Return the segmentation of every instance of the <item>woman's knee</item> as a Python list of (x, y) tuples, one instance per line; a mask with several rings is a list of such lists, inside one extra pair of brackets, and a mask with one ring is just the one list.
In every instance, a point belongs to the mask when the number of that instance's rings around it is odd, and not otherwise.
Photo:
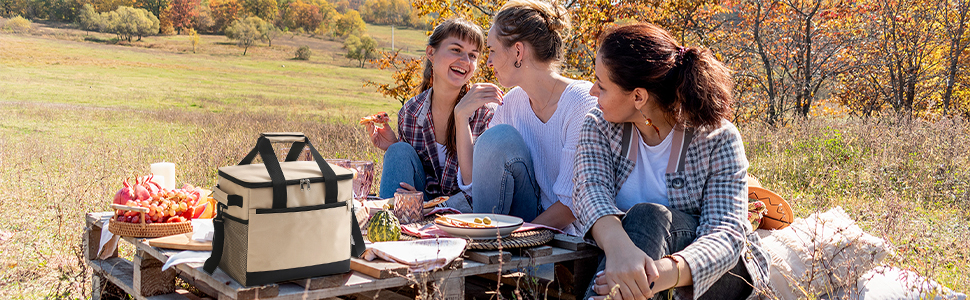
[(652, 203), (639, 203), (630, 208), (627, 212), (625, 218), (645, 219), (649, 220), (654, 219), (671, 220), (671, 212), (668, 207), (660, 204)]
[(519, 156), (529, 157), (529, 151), (520, 133), (512, 126), (505, 124), (500, 124), (485, 131), (478, 137), (475, 143), (475, 151), (476, 161), (480, 158), (486, 159), (500, 157), (521, 157)]
[(385, 159), (389, 156), (397, 156), (406, 155), (412, 153), (416, 155), (416, 151), (413, 146), (408, 143), (404, 142), (396, 142), (388, 147), (385, 153)]

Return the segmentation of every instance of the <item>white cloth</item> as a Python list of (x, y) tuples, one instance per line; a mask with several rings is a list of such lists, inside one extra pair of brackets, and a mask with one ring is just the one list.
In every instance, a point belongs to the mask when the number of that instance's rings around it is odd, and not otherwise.
[(193, 231), (192, 239), (197, 242), (210, 242), (213, 240), (214, 232), (213, 219), (191, 219)]
[(166, 261), (161, 270), (164, 271), (171, 267), (179, 264), (190, 263), (204, 263), (211, 255), (211, 251), (182, 251), (170, 257)]
[(616, 205), (618, 209), (626, 212), (635, 205), (641, 203), (654, 203), (668, 206), (666, 179), (666, 172), (671, 150), (673, 131), (659, 144), (654, 146), (647, 145), (638, 133), (634, 133), (634, 137), (640, 140), (639, 151), (634, 168), (616, 195)]
[(956, 292), (930, 279), (921, 276), (913, 271), (903, 270), (893, 267), (881, 267), (875, 268), (861, 277), (856, 284), (822, 297), (823, 300), (837, 299), (882, 300), (921, 300), (926, 299), (945, 300), (967, 300), (967, 295)]
[(98, 258), (101, 259), (106, 259), (113, 255), (118, 246), (118, 244), (120, 237), (115, 235), (109, 231), (109, 224), (110, 220), (105, 220), (102, 226), (102, 230), (100, 239), (99, 243)]
[(863, 231), (839, 206), (826, 212), (813, 214), (807, 218), (797, 219), (789, 226), (781, 230), (774, 230), (762, 240), (761, 245), (770, 254), (771, 260), (769, 281), (772, 289), (778, 298), (783, 300), (803, 299), (811, 295), (815, 296), (837, 289), (849, 286), (880, 263), (892, 250), (887, 242)]
[(446, 266), (463, 253), (467, 244), (466, 240), (458, 238), (439, 238), (435, 239), (425, 239), (413, 241), (399, 241), (370, 243), (362, 256), (365, 260), (371, 261), (377, 258), (408, 265), (411, 272), (422, 272), (434, 270)]

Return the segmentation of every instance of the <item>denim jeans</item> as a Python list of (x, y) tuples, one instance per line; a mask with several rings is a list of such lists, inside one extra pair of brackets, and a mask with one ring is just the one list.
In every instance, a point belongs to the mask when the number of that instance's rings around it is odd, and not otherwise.
[[(400, 183), (404, 182), (413, 186), (419, 191), (423, 192), (426, 184), (426, 175), (421, 161), (413, 146), (405, 142), (397, 142), (388, 147), (384, 157), (384, 162), (380, 185), (379, 195), (382, 199), (393, 198), (396, 191), (400, 187)], [(426, 199), (429, 195), (425, 195)]]
[[(632, 207), (623, 218), (622, 223), (624, 229), (637, 247), (653, 259), (657, 260), (666, 255), (672, 254), (685, 248), (693, 242), (696, 238), (697, 219), (690, 215), (658, 204), (648, 203), (641, 203)], [(725, 274), (708, 289), (699, 299), (745, 299), (750, 295), (753, 289), (747, 282), (751, 282), (751, 278), (739, 256), (738, 264), (728, 272), (739, 275)], [(583, 299), (588, 299), (596, 294), (592, 289), (595, 283), (591, 282)], [(606, 259), (601, 255), (597, 273), (605, 269)], [(660, 300), (668, 298), (668, 292), (656, 293), (653, 299)]]
[(472, 175), (473, 173), (472, 205), (473, 211), (477, 213), (492, 213), (513, 215), (521, 218), (528, 223), (537, 217), (541, 209), (539, 191), (535, 176), (531, 154), (523, 139), (517, 130), (510, 125), (502, 124), (488, 129), (479, 136), (474, 147)]

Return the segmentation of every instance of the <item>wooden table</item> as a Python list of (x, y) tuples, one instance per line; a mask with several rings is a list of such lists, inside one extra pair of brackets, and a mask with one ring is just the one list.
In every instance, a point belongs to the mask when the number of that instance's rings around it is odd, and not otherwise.
[(88, 265), (94, 270), (92, 277), (92, 300), (101, 299), (102, 291), (119, 288), (136, 299), (187, 299), (181, 294), (175, 293), (175, 281), (177, 277), (206, 294), (219, 299), (321, 299), (349, 295), (371, 295), (376, 291), (415, 284), (426, 285), (439, 293), (435, 298), (452, 299), (465, 299), (465, 278), (507, 270), (554, 263), (561, 263), (572, 267), (572, 282), (577, 283), (573, 290), (583, 292), (592, 277), (600, 250), (584, 242), (579, 238), (566, 235), (557, 235), (548, 245), (507, 251), (487, 251), (467, 250), (464, 256), (445, 269), (427, 273), (409, 274), (406, 265), (377, 260), (371, 262), (356, 258), (351, 261), (353, 271), (348, 273), (259, 286), (242, 286), (218, 268), (212, 275), (203, 271), (201, 263), (181, 264), (162, 272), (161, 268), (167, 259), (180, 251), (149, 246), (146, 239), (124, 238), (125, 242), (133, 244), (137, 250), (133, 260), (118, 257), (116, 250), (113, 257), (103, 260), (97, 259), (102, 223), (112, 216), (111, 212), (87, 213), (84, 243)]

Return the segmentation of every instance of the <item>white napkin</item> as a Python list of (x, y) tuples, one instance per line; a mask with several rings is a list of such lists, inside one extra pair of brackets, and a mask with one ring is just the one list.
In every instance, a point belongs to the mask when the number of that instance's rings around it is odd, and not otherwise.
[(365, 260), (371, 261), (378, 257), (390, 261), (408, 265), (411, 272), (422, 272), (434, 270), (446, 266), (462, 254), (467, 244), (466, 240), (458, 238), (439, 238), (435, 239), (425, 239), (413, 241), (403, 241), (381, 242), (369, 244), (362, 256)]
[(211, 255), (211, 251), (182, 251), (172, 256), (166, 261), (161, 270), (164, 271), (169, 268), (175, 265), (186, 263), (202, 263), (206, 261)]
[(192, 222), (193, 232), (192, 239), (197, 242), (209, 242), (213, 240), (214, 230), (213, 223), (212, 219), (192, 219), (191, 222)]
[(99, 244), (98, 253), (98, 258), (103, 260), (108, 258), (113, 255), (114, 252), (117, 248), (120, 237), (115, 235), (109, 231), (109, 225), (110, 219), (104, 221), (102, 225), (102, 229), (101, 236)]

